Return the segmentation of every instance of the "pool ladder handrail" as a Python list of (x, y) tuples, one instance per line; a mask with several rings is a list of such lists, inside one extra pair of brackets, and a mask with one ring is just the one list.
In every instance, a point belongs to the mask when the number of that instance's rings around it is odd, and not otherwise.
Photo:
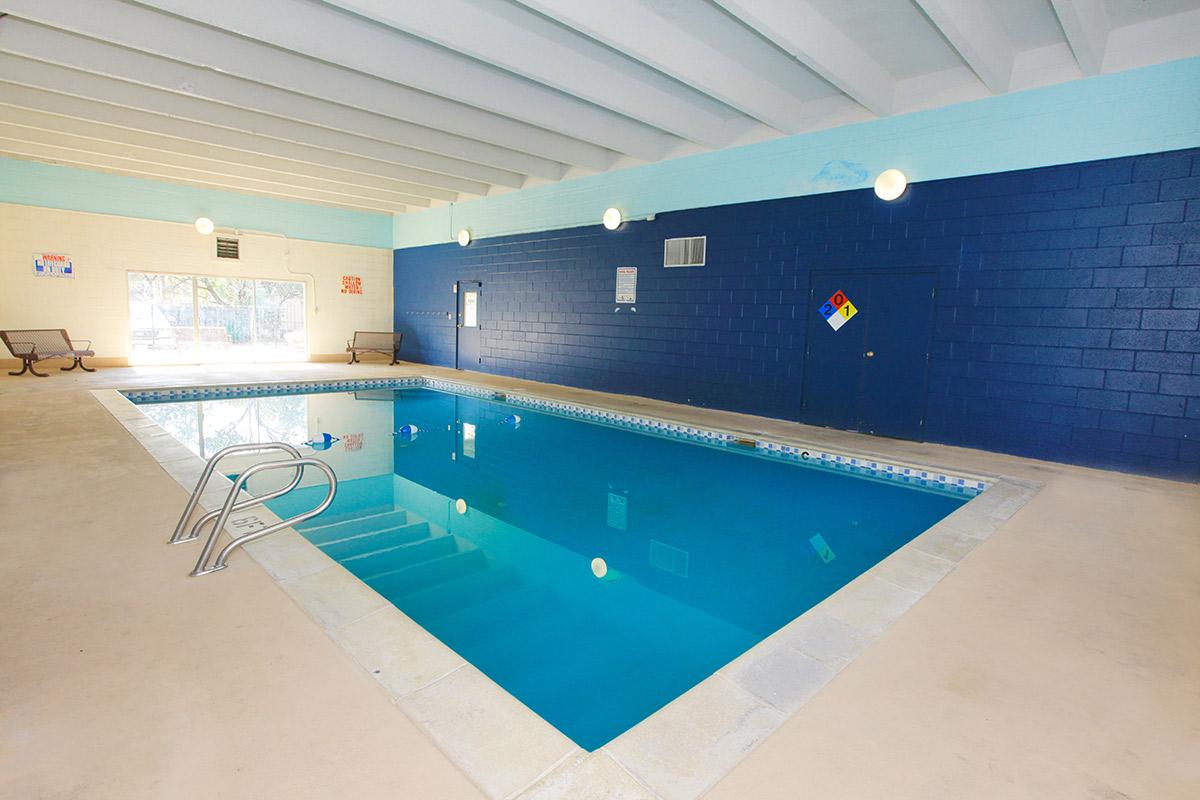
[[(185, 536), (184, 533), (187, 523), (215, 470), (217, 463), (227, 456), (238, 453), (277, 451), (286, 452), (292, 460), (301, 458), (301, 453), (294, 446), (280, 442), (252, 443), (231, 445), (220, 450), (209, 458), (168, 543), (177, 544), (195, 539), (203, 525), (218, 516), (219, 511), (210, 512), (197, 521)], [(303, 472), (297, 468), (297, 475), (282, 490), (243, 501), (235, 506), (234, 510), (240, 510), (257, 505), (265, 501), (289, 492), (299, 484)]]
[[(216, 520), (191, 576), (196, 577), (224, 569), (229, 555), (239, 547), (316, 516), (325, 511), (333, 501), (337, 490), (337, 478), (331, 467), (319, 459), (301, 456), (295, 447), (280, 442), (234, 445), (223, 449), (210, 458), (169, 543), (174, 544), (196, 539), (206, 522)], [(289, 492), (301, 482), (305, 468), (311, 466), (323, 472), (330, 487), (324, 500), (312, 509), (261, 529), (232, 539), (218, 554), (212, 565), (208, 563), (218, 538), (232, 512), (259, 505)], [(278, 450), (293, 454), (292, 458), (255, 464), (237, 475), (221, 509), (209, 512), (199, 519), (185, 537), (181, 535), (189, 518), (210, 478), (218, 461), (234, 452), (258, 452)], [(280, 489), (239, 501), (237, 497), (250, 478), (261, 472), (287, 468), (296, 469), (296, 474), (288, 484)]]

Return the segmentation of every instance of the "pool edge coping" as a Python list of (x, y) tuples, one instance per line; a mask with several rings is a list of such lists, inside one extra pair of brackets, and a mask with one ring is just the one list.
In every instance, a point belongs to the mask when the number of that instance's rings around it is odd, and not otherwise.
[[(290, 527), (244, 548), (249, 555), (326, 633), (348, 657), (371, 675), (392, 700), (482, 791), (494, 798), (517, 798), (533, 791), (542, 780), (576, 768), (594, 758), (609, 758), (652, 796), (670, 800), (698, 797), (708, 791), (872, 644), (1041, 489), (1040, 482), (988, 475), (987, 488), (807, 611), (654, 713), (593, 752), (584, 750)], [(480, 753), (494, 748), (490, 733), (463, 731), (454, 714), (429, 713), (416, 695), (434, 693), (433, 687), (457, 674), (474, 682), (475, 701), (490, 709), (484, 717), (508, 720), (507, 735), (522, 742), (521, 755), (544, 754), (520, 776), (502, 786), (480, 766)], [(91, 389), (92, 395), (189, 494), (205, 462), (143, 413), (124, 393), (141, 389)], [(347, 629), (377, 616), (387, 620), (422, 661), (452, 668), (414, 677), (402, 691), (368, 663), (370, 653), (349, 639)], [(470, 389), (472, 393), (515, 395), (494, 388), (419, 376), (357, 381), (282, 381), (271, 385), (290, 386), (349, 383), (387, 383), (410, 379)], [(696, 742), (698, 727), (686, 709), (698, 703), (706, 710), (721, 712), (703, 741)], [(214, 475), (217, 484), (202, 495), (201, 505), (206, 511), (219, 507), (232, 484), (224, 476)], [(269, 524), (280, 519), (262, 506), (232, 517), (230, 525)], [(614, 412), (587, 404), (538, 398), (570, 406), (669, 423), (663, 418)], [(787, 437), (769, 437), (796, 448), (809, 445)], [(805, 682), (786, 681), (799, 668)], [(220, 387), (269, 385), (257, 382)]]

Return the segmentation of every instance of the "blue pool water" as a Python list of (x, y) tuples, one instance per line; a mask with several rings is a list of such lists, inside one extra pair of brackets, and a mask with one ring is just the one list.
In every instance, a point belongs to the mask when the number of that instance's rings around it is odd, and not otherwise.
[[(366, 391), (150, 404), (142, 410), (204, 456), (231, 442), (281, 440), (297, 444), (325, 431), (342, 439), (320, 454), (340, 475), (339, 495), (330, 510), (302, 526), (307, 538), (582, 747), (594, 750), (663, 706), (826, 597), (965, 502), (966, 498), (769, 458), (739, 448), (689, 443), (428, 389)], [(324, 488), (302, 488), (269, 504), (282, 517), (313, 506)], [(420, 430), (414, 438), (392, 434), (406, 423)]]

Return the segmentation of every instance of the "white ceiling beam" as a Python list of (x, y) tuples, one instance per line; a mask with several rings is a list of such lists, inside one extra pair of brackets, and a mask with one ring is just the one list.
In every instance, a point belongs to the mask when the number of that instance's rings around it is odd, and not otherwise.
[(288, 188), (277, 191), (268, 188), (251, 186), (246, 182), (222, 176), (209, 177), (207, 173), (189, 174), (183, 170), (135, 163), (95, 154), (36, 144), (0, 139), (0, 156), (26, 160), (32, 160), (96, 171), (101, 171), (174, 183), (270, 197), (296, 202), (306, 202), (379, 213), (403, 213), (405, 207), (367, 201), (354, 201), (342, 196)]
[(608, 0), (602, 4), (589, 0), (520, 0), (523, 4), (644, 63), (780, 131), (793, 134), (803, 129), (802, 100), (787, 89), (788, 85), (807, 76), (801, 66), (769, 46), (719, 10), (705, 3), (687, 7), (685, 15), (668, 4), (650, 4), (637, 0)]
[(213, 145), (293, 161), (303, 165), (317, 165), (409, 182), (466, 194), (483, 195), (488, 192), (488, 184), (435, 173), (342, 152), (191, 121), (0, 80), (0, 103), (128, 129), (203, 145)]
[(4, 122), (0, 115), (0, 138), (62, 148), (116, 158), (153, 167), (183, 168), (195, 172), (322, 192), (395, 205), (426, 207), (430, 205), (430, 199), (386, 190), (348, 185), (330, 181), (235, 164), (224, 163), (211, 159), (201, 159), (158, 150), (85, 137), (42, 128), (33, 128)]
[(523, 76), (705, 146), (717, 148), (729, 144), (752, 124), (721, 104), (617, 52), (506, 0), (445, 0), (397, 5), (393, 0), (331, 0), (336, 5), (389, 26)]
[(1083, 75), (1088, 76), (1099, 74), (1102, 68), (1109, 35), (1111, 27), (1103, 0), (1052, 0), (1052, 5), (1072, 51)]
[(452, 201), (458, 199), (458, 193), (358, 172), (354, 172), (267, 156), (198, 142), (157, 135), (81, 119), (4, 105), (0, 105), (0, 122), (45, 131), (51, 131), (133, 147), (146, 148), (171, 154), (205, 160), (225, 165), (236, 165), (305, 178), (312, 178), (348, 186), (375, 189), (422, 198)]
[(680, 138), (553, 89), (504, 72), (431, 43), (382, 27), (372, 22), (319, 3), (284, 0), (214, 0), (200, 4), (191, 0), (143, 0), (142, 4), (309, 56), (518, 120), (645, 160), (658, 160), (683, 143)]
[(197, 98), (169, 92), (100, 75), (0, 52), (0, 77), (8, 81), (114, 104), (279, 139), (340, 151), (471, 180), (517, 188), (523, 184), (523, 175), (406, 147)]
[(989, 90), (997, 95), (1009, 90), (1016, 50), (992, 5), (990, 0), (915, 0), (925, 14)]
[(0, 50), (189, 96), (355, 134), (518, 173), (559, 180), (566, 168), (562, 164), (481, 142), (231, 76), (20, 20), (12, 19), (0, 28)]
[(864, 107), (878, 116), (886, 116), (892, 113), (897, 80), (864, 49), (805, 0), (715, 0), (718, 4)]
[(617, 154), (596, 145), (354, 71), (292, 53), (144, 7), (114, 0), (6, 0), (5, 7), (15, 16), (134, 49), (201, 66), (230, 75), (414, 123), (555, 161), (600, 171), (610, 168)]
[(1200, 7), (1115, 28), (1111, 32), (1105, 52), (1104, 69), (1111, 72), (1140, 67), (1165, 61), (1193, 57), (1200, 53)]

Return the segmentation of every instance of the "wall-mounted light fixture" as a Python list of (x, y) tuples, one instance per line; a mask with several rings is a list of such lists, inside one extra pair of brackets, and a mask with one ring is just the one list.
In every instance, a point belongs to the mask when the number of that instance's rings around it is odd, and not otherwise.
[(464, 228), (457, 233), (457, 240), (460, 245), (461, 246), (465, 247), (469, 245), (472, 239), (470, 229)]
[(211, 219), (206, 217), (200, 217), (195, 220), (194, 226), (197, 232), (204, 236), (212, 234), (215, 229), (215, 225)]
[(602, 221), (605, 228), (609, 230), (616, 230), (622, 224), (623, 218), (621, 211), (614, 207), (609, 207), (603, 214)]
[(900, 197), (905, 191), (907, 184), (907, 178), (900, 170), (892, 168), (884, 171), (877, 177), (874, 186), (874, 191), (879, 198), (886, 201), (891, 201)]

